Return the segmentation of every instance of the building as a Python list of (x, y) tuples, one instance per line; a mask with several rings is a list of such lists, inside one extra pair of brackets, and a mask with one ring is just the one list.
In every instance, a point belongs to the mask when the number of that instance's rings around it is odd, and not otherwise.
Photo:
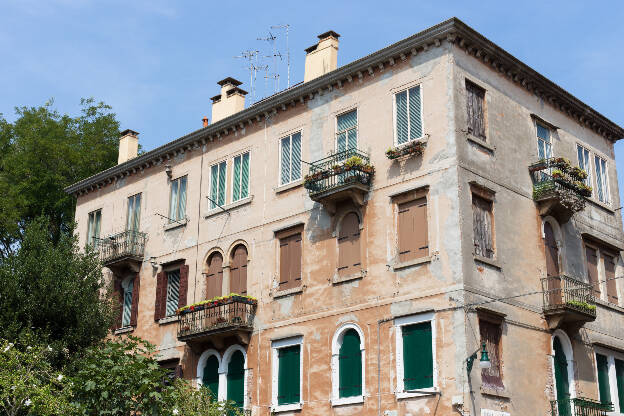
[[(163, 364), (258, 415), (282, 412), (309, 415), (513, 415), (624, 414), (624, 265), (621, 258), (624, 242), (613, 143), (624, 136), (624, 130), (457, 19), (453, 18), (337, 69), (338, 33), (326, 32), (307, 51), (304, 82), (244, 109), (245, 92), (232, 77), (219, 82), (221, 93), (213, 99), (213, 123), (137, 157), (137, 132), (122, 132), (118, 165), (67, 188), (77, 199), (76, 216), (81, 243), (98, 246), (121, 308), (116, 334), (132, 333), (156, 344)], [(176, 309), (210, 299), (178, 314)]]

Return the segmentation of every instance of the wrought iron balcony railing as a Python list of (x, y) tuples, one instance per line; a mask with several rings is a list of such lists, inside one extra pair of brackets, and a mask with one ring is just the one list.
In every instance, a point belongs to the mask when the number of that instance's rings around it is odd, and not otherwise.
[(592, 191), (591, 187), (587, 186), (584, 181), (587, 176), (585, 171), (576, 167), (572, 167), (567, 159), (563, 158), (551, 158), (547, 159), (543, 159), (529, 166), (533, 184), (533, 199), (536, 201), (541, 201), (553, 199), (557, 199), (573, 211), (578, 211), (584, 208), (585, 198), (591, 196)]
[(98, 239), (95, 245), (100, 254), (100, 258), (104, 265), (108, 265), (121, 260), (130, 259), (141, 261), (144, 255), (145, 244), (147, 237), (146, 233), (133, 230), (127, 230), (122, 232), (111, 235), (107, 237)]
[(185, 310), (180, 313), (178, 331), (178, 340), (183, 341), (205, 337), (213, 334), (239, 330), (252, 332), (257, 305), (257, 301), (247, 299), (243, 297), (233, 297), (225, 301), (216, 302), (202, 305)]
[(542, 279), (542, 286), (544, 306), (545, 313), (566, 310), (571, 310), (595, 318), (596, 316), (596, 304), (594, 296), (594, 292), (591, 285), (564, 275), (547, 277)]
[(568, 399), (551, 401), (551, 416), (607, 416), (607, 413), (613, 411), (613, 405), (610, 403), (603, 403), (594, 400), (583, 398), (572, 398)]

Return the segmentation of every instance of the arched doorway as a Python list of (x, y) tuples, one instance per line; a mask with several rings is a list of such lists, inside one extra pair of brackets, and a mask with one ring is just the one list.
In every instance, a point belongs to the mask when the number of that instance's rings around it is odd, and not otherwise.
[(244, 405), (244, 378), (245, 372), (244, 365), (245, 359), (241, 351), (237, 350), (232, 354), (228, 364), (227, 375), (227, 400), (232, 401), (237, 408), (242, 409)]
[(219, 360), (215, 355), (211, 355), (206, 361), (204, 368), (202, 380), (202, 385), (210, 390), (213, 400), (218, 401), (219, 378)]
[(234, 248), (232, 255), (232, 260), (230, 270), (230, 292), (245, 295), (247, 294), (247, 258), (248, 254), (245, 246), (241, 244)]
[(556, 396), (558, 411), (558, 416), (572, 416), (571, 397), (572, 399), (570, 374), (572, 369), (569, 368), (572, 359), (568, 355), (560, 337), (558, 336), (554, 336), (553, 341), (553, 360), (555, 383)]

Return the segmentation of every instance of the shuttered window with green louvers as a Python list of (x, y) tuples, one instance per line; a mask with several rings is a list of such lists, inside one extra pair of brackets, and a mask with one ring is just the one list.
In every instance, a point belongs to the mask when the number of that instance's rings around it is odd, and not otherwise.
[(396, 144), (399, 145), (421, 138), (423, 136), (422, 115), (422, 104), (421, 87), (417, 86), (395, 94), (395, 98)]
[(234, 202), (248, 197), (249, 193), (249, 153), (247, 152), (234, 158), (233, 169), (233, 180), (232, 201)]
[(210, 208), (213, 209), (217, 208), (218, 205), (222, 207), (225, 205), (226, 187), (226, 162), (224, 161), (217, 164), (211, 166), (210, 201)]
[(608, 362), (607, 357), (601, 354), (596, 354), (597, 371), (598, 375), (598, 380), (599, 394), (601, 403), (611, 403), (611, 399), (609, 379), (608, 370)]
[(359, 334), (353, 329), (349, 329), (344, 333), (341, 345), (339, 351), (339, 386), (338, 390), (340, 398), (358, 396), (362, 396), (362, 358)]
[(341, 152), (350, 149), (357, 149), (357, 110), (354, 110), (337, 117), (336, 132), (336, 151)]
[(280, 152), (280, 185), (284, 185), (295, 181), (301, 178), (301, 132), (297, 132), (287, 137), (281, 139), (280, 144), (281, 147)]
[(219, 364), (218, 359), (215, 355), (211, 355), (206, 362), (204, 369), (202, 380), (202, 385), (210, 390), (212, 400), (217, 402), (218, 398), (219, 378)]
[(433, 387), (433, 361), (432, 332), (431, 321), (401, 327), (403, 344), (403, 364), (404, 388), (406, 391)]
[(232, 355), (228, 365), (227, 382), (227, 400), (232, 402), (236, 408), (242, 409), (244, 405), (244, 357), (241, 351), (235, 351)]
[(300, 355), (301, 345), (295, 345), (278, 349), (278, 390), (277, 399), (278, 405), (292, 404), (300, 402)]
[(620, 413), (624, 413), (624, 360), (615, 359), (615, 365), (616, 377), (618, 397)]

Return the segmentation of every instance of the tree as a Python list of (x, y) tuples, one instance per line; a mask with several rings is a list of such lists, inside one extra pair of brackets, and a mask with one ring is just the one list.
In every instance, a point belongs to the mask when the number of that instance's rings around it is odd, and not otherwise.
[(75, 117), (60, 114), (52, 108), (52, 100), (41, 107), (26, 107), (16, 108), (17, 119), (11, 124), (0, 115), (0, 208), (0, 261), (19, 246), (27, 224), (38, 216), (44, 215), (49, 218), (49, 232), (55, 242), (72, 227), (74, 215), (74, 198), (64, 192), (64, 188), (78, 181), (115, 165), (117, 158), (119, 124), (110, 107), (101, 102), (96, 104), (93, 99), (83, 99), (81, 114)]
[(76, 239), (71, 230), (61, 233), (58, 242), (52, 241), (49, 234), (49, 224), (46, 218), (38, 218), (26, 227), (19, 248), (0, 263), (0, 337), (14, 341), (25, 331), (35, 333), (41, 342), (49, 343), (57, 351), (65, 349), (70, 353), (80, 351), (105, 337), (113, 321), (112, 302), (104, 291), (101, 266), (95, 253), (89, 251), (85, 253), (79, 250)]

